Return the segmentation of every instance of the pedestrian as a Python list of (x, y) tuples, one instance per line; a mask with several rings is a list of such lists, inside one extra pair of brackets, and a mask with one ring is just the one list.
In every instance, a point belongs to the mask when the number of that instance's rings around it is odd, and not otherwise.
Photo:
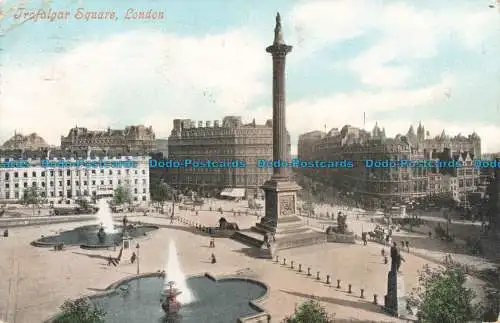
[(113, 261), (111, 256), (108, 256), (108, 262), (107, 266), (110, 266), (111, 265)]
[(131, 264), (134, 264), (136, 259), (136, 257), (137, 257), (135, 252), (133, 252), (130, 259)]
[(407, 252), (409, 252), (409, 241), (405, 241), (405, 245), (406, 245)]
[(216, 258), (214, 253), (212, 253), (211, 256), (211, 263), (214, 264), (216, 263)]

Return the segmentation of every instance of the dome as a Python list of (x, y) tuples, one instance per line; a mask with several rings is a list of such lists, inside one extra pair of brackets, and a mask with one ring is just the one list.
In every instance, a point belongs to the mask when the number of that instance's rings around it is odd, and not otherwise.
[(42, 137), (35, 133), (32, 133), (26, 136), (17, 133), (1, 145), (3, 149), (32, 149), (34, 150), (47, 147), (49, 146)]

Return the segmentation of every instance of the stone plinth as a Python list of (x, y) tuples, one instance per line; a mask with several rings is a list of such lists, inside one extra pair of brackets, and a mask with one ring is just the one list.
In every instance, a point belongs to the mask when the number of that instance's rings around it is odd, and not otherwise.
[[(260, 249), (260, 256), (264, 258), (271, 258), (275, 255), (277, 251), (282, 250), (306, 246), (315, 244), (326, 243), (327, 238), (325, 233), (313, 231), (304, 224), (301, 218), (296, 215), (296, 193), (300, 188), (296, 183), (282, 180), (271, 179), (263, 186), (266, 196), (266, 214), (264, 218), (252, 228), (252, 239), (257, 234), (262, 238), (262, 245)], [(234, 237), (247, 244), (251, 239), (243, 239), (246, 237)], [(270, 248), (263, 242), (266, 234), (269, 238)], [(250, 235), (240, 231), (240, 235)]]
[(387, 293), (385, 296), (384, 309), (386, 312), (398, 318), (405, 317), (408, 315), (407, 306), (407, 300), (405, 295), (404, 286), (404, 278), (402, 274), (395, 271), (390, 271), (388, 274)]

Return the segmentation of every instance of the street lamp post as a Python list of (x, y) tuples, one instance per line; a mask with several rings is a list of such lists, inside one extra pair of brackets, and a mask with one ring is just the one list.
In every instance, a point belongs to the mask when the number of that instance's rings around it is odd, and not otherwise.
[(140, 272), (140, 258), (139, 253), (140, 247), (139, 243), (136, 244), (137, 254), (137, 272), (138, 276)]

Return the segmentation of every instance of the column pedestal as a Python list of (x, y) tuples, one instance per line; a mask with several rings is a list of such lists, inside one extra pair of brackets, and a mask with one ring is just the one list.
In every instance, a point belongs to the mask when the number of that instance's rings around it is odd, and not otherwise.
[(388, 274), (387, 290), (387, 294), (385, 295), (384, 310), (391, 315), (399, 318), (408, 316), (407, 304), (407, 300), (405, 295), (404, 284), (404, 278), (402, 274), (391, 270)]
[[(300, 217), (296, 215), (297, 191), (301, 188), (294, 182), (274, 178), (266, 182), (262, 188), (265, 192), (265, 216), (256, 225), (251, 228), (252, 233), (240, 233), (240, 235), (248, 235), (255, 239), (261, 240), (259, 255), (262, 258), (272, 258), (280, 250), (294, 248), (316, 244), (326, 243), (326, 234), (322, 232), (317, 232), (309, 228), (305, 225)], [(265, 236), (268, 236), (269, 246), (265, 242)]]

